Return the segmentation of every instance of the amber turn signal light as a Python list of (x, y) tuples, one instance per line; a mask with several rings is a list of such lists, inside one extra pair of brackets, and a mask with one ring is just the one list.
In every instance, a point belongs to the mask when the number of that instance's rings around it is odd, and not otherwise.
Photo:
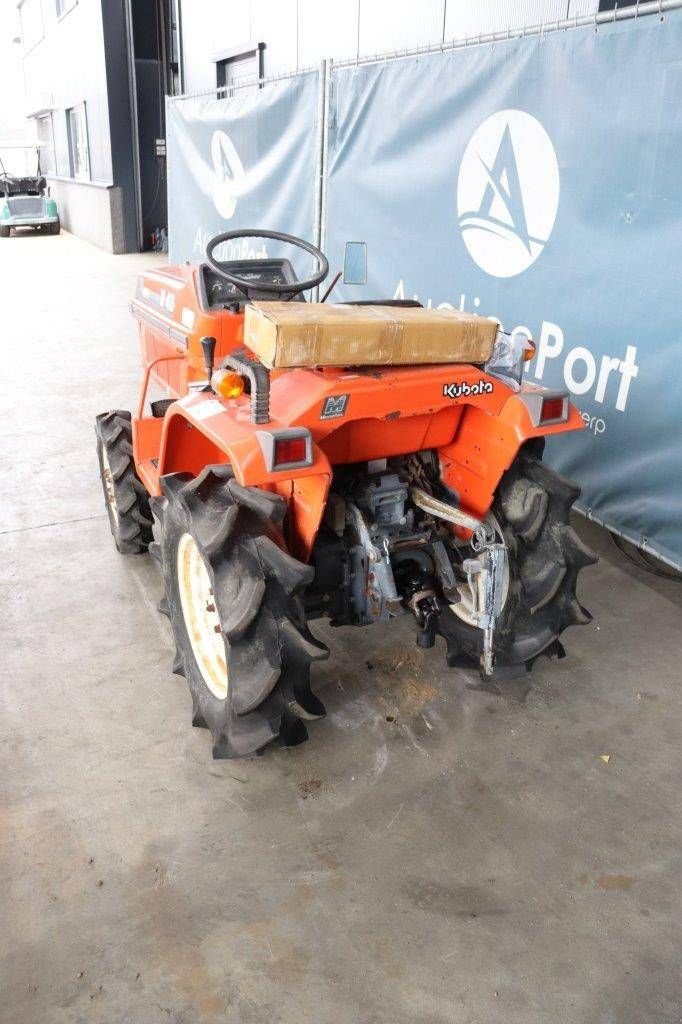
[(523, 353), (523, 358), (524, 362), (530, 361), (535, 355), (536, 351), (536, 347), (534, 342), (529, 338), (526, 342)]
[(216, 393), (222, 397), (228, 399), (238, 398), (244, 391), (245, 384), (243, 378), (237, 373), (233, 371), (225, 369), (215, 371), (211, 378), (211, 385)]

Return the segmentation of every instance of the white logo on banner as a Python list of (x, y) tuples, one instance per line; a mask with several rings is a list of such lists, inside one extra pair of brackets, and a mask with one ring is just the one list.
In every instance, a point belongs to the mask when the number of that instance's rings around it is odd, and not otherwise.
[(459, 225), (468, 251), (479, 267), (492, 276), (503, 278), (512, 277), (526, 270), (540, 255), (553, 229), (558, 206), (560, 187), (558, 161), (551, 140), (539, 121), (524, 111), (510, 109), (497, 112), (485, 120), (474, 133), (466, 149), (460, 166), (457, 194)]
[(218, 213), (225, 219), (230, 219), (235, 211), (238, 198), (241, 193), (245, 173), (243, 165), (235, 147), (228, 135), (223, 130), (216, 130), (213, 134), (211, 142), (211, 155), (214, 171), (213, 200)]

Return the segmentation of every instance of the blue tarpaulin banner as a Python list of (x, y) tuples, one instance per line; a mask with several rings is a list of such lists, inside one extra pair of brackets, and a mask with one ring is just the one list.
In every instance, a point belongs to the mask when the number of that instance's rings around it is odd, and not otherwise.
[[(234, 95), (223, 98), (199, 97), (167, 100), (167, 123), (170, 263), (202, 260), (207, 241), (216, 234), (238, 229), (256, 228), (277, 230), (309, 239), (315, 238), (316, 113), (319, 90), (319, 73), (311, 72), (250, 89), (236, 89)], [(256, 239), (250, 245), (226, 244), (217, 255), (222, 259), (251, 258), (263, 248)]]
[[(682, 395), (682, 320), (679, 307), (682, 246), (682, 11), (655, 16), (338, 69), (332, 71), (327, 124), (325, 245), (333, 271), (341, 266), (345, 241), (367, 242), (369, 275), (366, 287), (338, 286), (334, 298), (416, 297), (425, 305), (448, 305), (498, 318), (506, 328), (533, 336), (539, 352), (527, 371), (531, 381), (569, 389), (585, 420), (585, 431), (548, 443), (547, 460), (582, 484), (581, 508), (594, 518), (682, 567), (682, 449), (678, 419)], [(208, 236), (236, 227), (269, 227), (314, 239), (317, 183), (316, 114), (322, 81), (314, 72), (224, 98), (170, 100), (168, 107), (170, 261), (201, 259)]]
[(682, 565), (682, 448), (679, 423), (682, 400), (682, 321), (680, 305), (682, 258), (682, 13), (569, 31), (334, 71), (332, 84), (326, 246), (333, 267), (341, 262), (345, 240), (368, 242), (368, 285), (362, 290), (346, 287), (345, 296), (417, 297), (423, 304), (446, 304), (499, 318), (507, 329), (525, 329), (538, 344), (538, 354), (528, 371), (530, 380), (554, 387), (567, 387), (584, 415), (586, 430), (547, 445), (546, 459), (583, 485), (582, 508), (638, 543), (644, 541), (671, 562)]

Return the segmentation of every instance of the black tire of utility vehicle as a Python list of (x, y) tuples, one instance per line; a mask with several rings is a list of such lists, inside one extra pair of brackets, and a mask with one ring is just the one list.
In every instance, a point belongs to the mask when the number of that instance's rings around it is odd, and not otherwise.
[(0, 237), (5, 238), (10, 237), (11, 232), (11, 228), (8, 226), (0, 226)]
[[(570, 524), (570, 510), (581, 492), (579, 487), (544, 464), (534, 447), (523, 450), (502, 479), (492, 509), (507, 546), (510, 574), (508, 598), (494, 632), (495, 675), (502, 678), (514, 668), (530, 670), (539, 655), (563, 657), (564, 653), (559, 637), (568, 626), (590, 623), (592, 617), (578, 599), (576, 589), (579, 570), (597, 562), (597, 557), (578, 536)], [(439, 632), (446, 639), (448, 664), (457, 667), (479, 666), (483, 647), (483, 632), (459, 619), (449, 608), (440, 615)]]
[[(150, 552), (161, 564), (166, 592), (158, 608), (170, 618), (176, 645), (173, 672), (186, 678), (193, 704), (192, 724), (211, 730), (213, 758), (236, 758), (257, 754), (273, 740), (292, 746), (308, 738), (303, 719), (323, 717), (325, 708), (310, 688), (310, 663), (328, 657), (328, 649), (309, 632), (300, 595), (313, 577), (313, 569), (287, 554), (282, 531), (286, 503), (281, 497), (258, 489), (238, 486), (228, 466), (209, 466), (196, 479), (185, 473), (162, 477), (163, 498), (153, 498), (150, 505), (158, 523)], [(203, 606), (201, 600), (191, 596), (188, 567), (178, 552), (187, 550), (186, 534), (195, 559), (198, 551), (211, 587), (205, 608), (214, 619), (213, 632), (221, 634), (224, 644), (227, 687), (224, 695), (216, 693), (215, 675), (210, 672), (213, 688), (206, 682), (189, 636), (183, 601), (192, 602), (197, 614), (188, 618), (195, 624)], [(201, 636), (211, 636), (211, 626), (195, 627), (195, 645)]]
[(117, 549), (123, 554), (145, 553), (152, 539), (152, 520), (147, 491), (136, 473), (133, 458), (131, 412), (116, 410), (97, 415), (95, 427), (100, 474), (110, 527)]

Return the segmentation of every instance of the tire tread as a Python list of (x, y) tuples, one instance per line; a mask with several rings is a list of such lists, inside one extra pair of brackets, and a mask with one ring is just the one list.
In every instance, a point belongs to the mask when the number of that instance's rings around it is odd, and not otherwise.
[[(163, 499), (153, 499), (151, 508), (158, 522), (158, 543), (151, 544), (151, 553), (161, 561), (170, 620), (177, 646), (172, 672), (186, 676), (192, 698), (192, 725), (210, 729), (214, 759), (254, 756), (274, 741), (285, 746), (300, 742), (308, 736), (300, 715), (313, 719), (325, 714), (324, 706), (310, 688), (310, 665), (328, 655), (328, 648), (314, 638), (307, 625), (299, 593), (310, 579), (313, 571), (286, 552), (282, 528), (287, 503), (278, 494), (238, 485), (228, 465), (208, 466), (196, 477), (176, 473), (162, 478)], [(212, 695), (200, 674), (186, 634), (175, 578), (178, 539), (186, 531), (194, 537), (209, 572), (226, 649), (228, 672), (228, 698), (222, 702)]]
[(119, 552), (123, 554), (137, 554), (146, 552), (152, 540), (152, 516), (147, 492), (135, 469), (132, 444), (132, 417), (130, 412), (125, 410), (114, 410), (96, 416), (95, 426), (101, 477), (104, 473), (102, 453), (106, 449), (112, 480), (118, 518), (116, 523), (105, 495), (105, 504), (112, 534)]

